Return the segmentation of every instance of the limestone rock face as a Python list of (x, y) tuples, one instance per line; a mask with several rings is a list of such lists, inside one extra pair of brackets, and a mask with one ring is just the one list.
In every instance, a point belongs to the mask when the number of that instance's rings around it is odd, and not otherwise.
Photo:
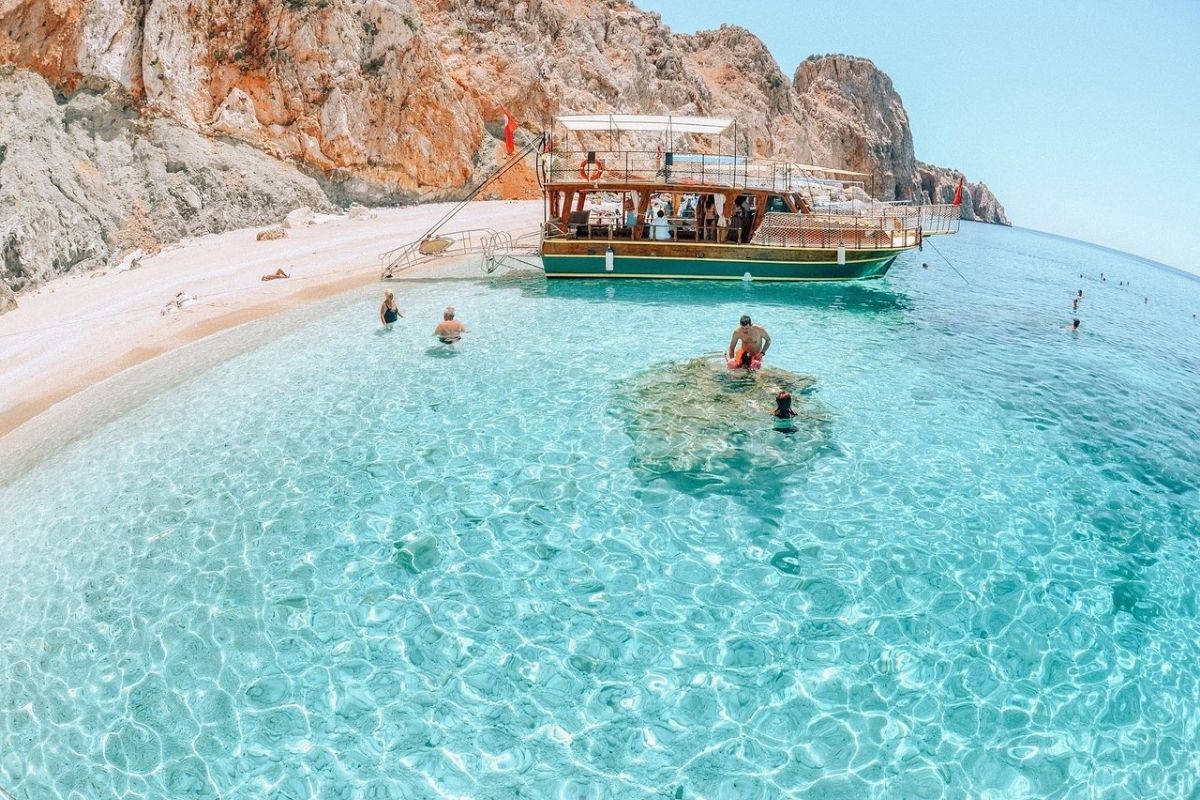
[(708, 90), (709, 99), (705, 113), (733, 116), (738, 122), (738, 149), (746, 148), (758, 155), (803, 160), (810, 155), (804, 147), (804, 136), (796, 115), (796, 104), (791, 80), (785, 75), (762, 41), (744, 28), (723, 24), (718, 30), (677, 36), (676, 41), (688, 69), (700, 76)]
[(191, 235), (277, 221), (294, 207), (306, 205), (332, 210), (316, 181), (246, 144), (211, 139), (166, 118), (145, 118), (113, 96), (81, 89), (66, 101), (43, 78), (27, 71), (0, 67), (0, 280), (17, 291), (69, 270), (100, 267), (136, 247), (151, 252), (161, 244)]
[(63, 92), (105, 82), (121, 86), (146, 111), (170, 117), (189, 128), (241, 138), (277, 156), (294, 158), (338, 182), (343, 168), (370, 180), (379, 199), (436, 198), (468, 179), (480, 137), (476, 108), (462, 99), (423, 32), (421, 18), (407, 0), (213, 0), (199, 5), (191, 0), (12, 0), (0, 6), (0, 60), (32, 68)]
[(0, 315), (17, 308), (18, 303), (14, 293), (10, 287), (4, 282), (0, 280)]
[[(965, 180), (961, 210), (961, 219), (1011, 226), (1003, 207), (984, 183), (975, 183)], [(922, 195), (926, 202), (939, 203), (952, 203), (960, 179), (964, 177), (962, 173), (956, 170), (930, 165), (923, 162), (917, 162), (918, 172)]]
[[(503, 161), (501, 110), (506, 107), (522, 125), (517, 141), (528, 141), (558, 114), (588, 112), (723, 114), (738, 118), (738, 148), (750, 147), (755, 155), (869, 172), (866, 191), (886, 199), (920, 199), (926, 180), (918, 171), (906, 111), (889, 78), (867, 60), (840, 55), (809, 58), (788, 78), (757, 36), (735, 25), (689, 35), (673, 34), (657, 14), (642, 11), (626, 0), (172, 0), (0, 0), (0, 61), (32, 70), (44, 81), (18, 71), (0, 76), (0, 148), (1, 199), (14, 202), (0, 207), (0, 278), (19, 288), (73, 267), (103, 263), (124, 248), (208, 230), (275, 222), (291, 207), (410, 202), (451, 197)], [(485, 196), (528, 197), (538, 193), (531, 162), (507, 173)], [(1003, 211), (981, 184), (969, 185), (974, 217), (1004, 221)], [(932, 176), (929, 184), (939, 197), (948, 178)]]
[(793, 83), (796, 100), (796, 116), (803, 131), (803, 144), (811, 155), (813, 163), (869, 173), (873, 177), (867, 180), (866, 190), (881, 200), (913, 200), (917, 189), (915, 157), (907, 113), (888, 76), (867, 59), (834, 55), (808, 58), (797, 68)]

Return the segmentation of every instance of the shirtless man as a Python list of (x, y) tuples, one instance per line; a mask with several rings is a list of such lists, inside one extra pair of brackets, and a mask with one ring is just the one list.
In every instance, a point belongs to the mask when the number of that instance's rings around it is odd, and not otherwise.
[[(771, 344), (771, 338), (763, 327), (752, 323), (751, 318), (747, 315), (743, 315), (740, 320), (740, 326), (733, 331), (728, 350), (728, 358), (731, 366), (750, 369), (755, 361), (761, 362), (761, 358), (765, 355)], [(735, 360), (735, 350), (737, 355)]]
[(435, 329), (434, 334), (443, 344), (452, 344), (460, 340), (462, 334), (466, 332), (467, 328), (462, 322), (455, 319), (455, 311), (453, 307), (447, 307), (443, 313), (443, 321), (438, 324)]

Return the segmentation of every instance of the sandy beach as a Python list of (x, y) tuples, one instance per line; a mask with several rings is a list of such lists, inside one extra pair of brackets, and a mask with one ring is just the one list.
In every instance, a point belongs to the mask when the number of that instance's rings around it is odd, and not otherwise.
[[(0, 440), (52, 406), (131, 367), (223, 330), (380, 280), (381, 254), (418, 238), (451, 207), (449, 203), (374, 210), (364, 217), (317, 215), (312, 223), (293, 226), (284, 239), (256, 241), (260, 227), (192, 238), (141, 259), (136, 269), (114, 268), (60, 278), (18, 297), (20, 307), (0, 317)], [(540, 220), (539, 201), (500, 201), (471, 203), (445, 227), (447, 231), (490, 227), (517, 235), (536, 229)], [(481, 276), (478, 256), (468, 264), (461, 260), (433, 262), (404, 273), (409, 278)], [(262, 282), (262, 276), (282, 267), (290, 278)]]

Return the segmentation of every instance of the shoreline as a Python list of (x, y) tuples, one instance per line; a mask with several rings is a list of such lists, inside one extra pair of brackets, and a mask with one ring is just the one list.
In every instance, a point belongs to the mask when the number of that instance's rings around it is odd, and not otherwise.
[[(0, 445), (51, 409), (100, 383), (154, 359), (236, 327), (289, 311), (379, 281), (381, 254), (419, 237), (452, 205), (443, 203), (414, 207), (371, 209), (369, 218), (317, 215), (315, 224), (293, 227), (285, 239), (256, 241), (257, 227), (195, 237), (143, 258), (138, 269), (110, 269), (60, 277), (18, 297), (19, 307), (0, 317)], [(536, 227), (540, 219), (537, 201), (481, 201), (464, 207), (452, 228), (487, 227), (517, 232)], [(404, 274), (403, 279), (482, 276), (473, 260), (469, 268), (460, 261), (435, 261)], [(260, 276), (283, 267), (292, 277), (264, 282)]]

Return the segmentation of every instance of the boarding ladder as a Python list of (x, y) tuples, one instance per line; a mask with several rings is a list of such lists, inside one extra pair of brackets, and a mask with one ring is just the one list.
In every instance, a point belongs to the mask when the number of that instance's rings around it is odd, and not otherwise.
[(502, 266), (511, 267), (520, 264), (533, 268), (539, 267), (533, 260), (538, 254), (540, 233), (536, 230), (514, 238), (509, 232), (486, 228), (475, 228), (429, 235), (382, 254), (380, 258), (384, 265), (381, 280), (393, 280), (409, 269), (441, 259), (482, 256), (481, 265), (485, 272), (492, 273)]
[(450, 220), (480, 194), (485, 187), (521, 162), (526, 156), (539, 150), (545, 140), (544, 133), (530, 141), (477, 185), (418, 239), (381, 254), (382, 267), (381, 280), (393, 280), (411, 268), (440, 258), (482, 255), (482, 268), (490, 274), (502, 266), (511, 266), (514, 261), (533, 268), (539, 267), (531, 260), (539, 254), (540, 230), (514, 237), (509, 233), (489, 228), (468, 229), (446, 233), (439, 232)]

